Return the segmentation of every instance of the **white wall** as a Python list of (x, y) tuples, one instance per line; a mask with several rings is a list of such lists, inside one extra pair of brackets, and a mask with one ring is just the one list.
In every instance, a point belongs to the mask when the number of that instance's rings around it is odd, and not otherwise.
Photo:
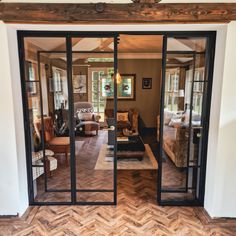
[[(232, 119), (236, 115), (232, 113), (233, 109), (236, 105), (232, 97), (236, 98), (236, 94), (233, 90), (236, 85), (233, 79), (234, 75), (233, 64), (230, 53), (236, 50), (234, 44), (236, 37), (233, 31), (234, 24), (230, 25), (227, 39), (226, 58), (224, 62), (227, 25), (186, 25), (144, 25), (117, 25), (115, 30), (126, 31), (140, 31), (197, 30), (217, 30), (217, 42), (214, 77), (210, 127), (208, 159), (207, 166), (205, 208), (212, 217), (221, 216), (232, 216), (236, 217), (236, 212), (234, 199), (236, 199), (234, 186), (231, 181), (236, 179), (236, 171), (231, 171), (235, 166), (236, 168), (233, 150), (233, 135), (236, 126)], [(27, 192), (24, 142), (23, 116), (22, 112), (20, 88), (20, 80), (16, 32), (17, 29), (28, 30), (58, 30), (87, 31), (91, 30), (102, 31), (113, 31), (114, 25), (98, 25), (96, 26), (88, 25), (8, 25), (6, 30), (5, 26), (1, 23), (0, 48), (0, 57), (1, 75), (2, 77), (0, 90), (1, 102), (1, 114), (0, 118), (1, 134), (0, 179), (0, 214), (14, 214), (23, 212), (27, 205)], [(224, 199), (228, 200), (229, 206), (224, 204)], [(231, 112), (229, 121), (227, 112)], [(224, 77), (223, 90), (222, 89), (222, 81)], [(7, 184), (3, 180), (7, 179)]]
[[(214, 166), (214, 173), (212, 167), (208, 165), (208, 170), (211, 174), (212, 181), (207, 186), (212, 192), (206, 195), (209, 197), (207, 203), (209, 214), (215, 217), (236, 217), (236, 89), (236, 75), (235, 71), (236, 63), (236, 22), (231, 22), (228, 27), (226, 43), (226, 46), (223, 81), (222, 86), (221, 101), (218, 105), (220, 109), (219, 126), (218, 136), (219, 134), (218, 142), (215, 146), (216, 152), (214, 157), (215, 161)], [(218, 115), (216, 111), (214, 115)], [(212, 182), (213, 186), (209, 186)]]
[(21, 81), (19, 77), (20, 73), (19, 63), (18, 48), (18, 44), (16, 31), (10, 27), (7, 28), (8, 37), (8, 41), (9, 47), (8, 45), (10, 60), (11, 78), (13, 98), (15, 125), (16, 144), (17, 150), (18, 177), (19, 195), (19, 203), (18, 208), (19, 206), (18, 212), (20, 215), (25, 212), (25, 211), (28, 206), (28, 188), (26, 174), (26, 163), (25, 144), (25, 140), (24, 132), (22, 132), (24, 129), (23, 111), (22, 102), (21, 85)]
[[(19, 81), (14, 79), (14, 74), (10, 73), (13, 72), (18, 73), (18, 67), (16, 63), (19, 62), (12, 57), (10, 61), (10, 54), (14, 52), (14, 57), (17, 57), (17, 51), (15, 43), (8, 40), (7, 30), (6, 26), (0, 22), (0, 80), (1, 78), (0, 95), (1, 112), (0, 119), (0, 185), (0, 215), (13, 215), (22, 214), (25, 210), (28, 204), (27, 190), (25, 177), (25, 168), (24, 139), (22, 125), (22, 107), (20, 102), (16, 108), (16, 104), (14, 100), (17, 96), (18, 101), (21, 99), (19, 85)], [(14, 64), (14, 70), (11, 71), (11, 68)], [(11, 50), (9, 50), (9, 44), (11, 44)]]

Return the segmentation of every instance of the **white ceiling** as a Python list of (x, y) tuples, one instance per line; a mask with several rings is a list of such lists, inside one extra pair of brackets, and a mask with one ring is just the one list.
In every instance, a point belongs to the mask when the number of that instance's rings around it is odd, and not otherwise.
[[(162, 53), (162, 37), (158, 40), (157, 40), (159, 36), (147, 36), (146, 35), (144, 39), (143, 36), (128, 36), (121, 38), (119, 46), (120, 50), (125, 53), (130, 53), (128, 52), (137, 53)], [(37, 38), (33, 37), (31, 38), (27, 38), (26, 41), (43, 50), (47, 51), (60, 49), (61, 50), (66, 50), (66, 44), (65, 39), (61, 38)], [(92, 51), (100, 47), (102, 41), (98, 38), (84, 38), (79, 40), (73, 46), (73, 51)], [(173, 38), (168, 38), (168, 50), (177, 50), (190, 51), (193, 50), (179, 41)], [(111, 41), (108, 47), (113, 50), (113, 44)], [(130, 43), (129, 37), (134, 38), (133, 43), (134, 44)], [(155, 41), (153, 37), (158, 37)], [(106, 38), (101, 39), (106, 40)], [(147, 39), (150, 38), (150, 40)]]
[[(53, 50), (62, 45), (66, 45), (66, 40), (62, 38), (49, 38), (37, 37), (34, 37), (26, 39), (26, 42), (29, 42), (39, 48), (43, 50), (44, 50), (48, 51)], [(66, 48), (66, 47), (67, 46), (63, 47)]]
[[(113, 3), (130, 3), (133, 1), (129, 0), (3, 0), (0, 2), (18, 2), (16, 3), (25, 2), (30, 2), (34, 3), (38, 2), (43, 3), (43, 2), (52, 3), (96, 3), (100, 2)], [(226, 2), (236, 3), (236, 0), (162, 0), (161, 3), (199, 3), (201, 2), (210, 3), (219, 2), (217, 3), (223, 2), (228, 3)]]

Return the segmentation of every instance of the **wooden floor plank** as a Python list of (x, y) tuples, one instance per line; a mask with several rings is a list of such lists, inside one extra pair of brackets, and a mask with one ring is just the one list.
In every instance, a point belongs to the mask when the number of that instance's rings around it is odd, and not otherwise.
[[(118, 206), (40, 206), (30, 207), (23, 217), (0, 218), (0, 236), (21, 235), (83, 235), (143, 235), (147, 236), (156, 235), (224, 235), (235, 235), (236, 229), (236, 220), (223, 219), (219, 220), (211, 220), (202, 207), (162, 207), (157, 205), (156, 193), (157, 191), (157, 174), (155, 170), (149, 171), (141, 170), (137, 171), (127, 170), (118, 171)], [(106, 139), (102, 135), (99, 137), (92, 137), (88, 138), (85, 145), (86, 149), (81, 150), (79, 163), (81, 172), (79, 178), (81, 186), (86, 186), (86, 181), (93, 187), (103, 187), (103, 181), (111, 177), (102, 172), (93, 173), (96, 162), (92, 157), (99, 152), (99, 148), (96, 147), (96, 143), (101, 144), (101, 139)], [(50, 180), (52, 185), (59, 186), (68, 173), (62, 159), (61, 169), (64, 176), (55, 175), (57, 182), (54, 177)], [(52, 195), (43, 196), (42, 190), (41, 197), (47, 200), (56, 197)], [(94, 147), (90, 151), (90, 156), (86, 155), (86, 150), (90, 145)], [(180, 172), (175, 180), (181, 184)], [(170, 169), (165, 172), (169, 175), (174, 172)], [(95, 180), (88, 175), (101, 178), (99, 180)], [(173, 180), (173, 175), (169, 177)]]

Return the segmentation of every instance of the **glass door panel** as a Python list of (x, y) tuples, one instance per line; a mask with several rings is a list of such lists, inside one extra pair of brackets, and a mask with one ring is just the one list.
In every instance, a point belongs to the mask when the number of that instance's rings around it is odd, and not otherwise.
[[(93, 38), (86, 37), (82, 38), (72, 38), (72, 68), (74, 115), (75, 145), (76, 181), (76, 201), (79, 203), (93, 203), (110, 204), (115, 202), (115, 185), (114, 181), (115, 175), (115, 128), (115, 104), (116, 98), (114, 74), (115, 74), (114, 43), (114, 38)], [(113, 108), (113, 112), (109, 116), (106, 113), (108, 105)]]
[(196, 204), (201, 202), (200, 196), (201, 188), (200, 178), (204, 169), (201, 161), (202, 157), (202, 153), (204, 130), (203, 118), (206, 112), (205, 107), (207, 88), (207, 80), (205, 79), (206, 63), (206, 48), (207, 38), (202, 37), (198, 38), (187, 38), (169, 37), (167, 40), (165, 62), (165, 74), (164, 95), (163, 100), (164, 106), (163, 121), (161, 125), (162, 134), (161, 143), (161, 177), (160, 202), (170, 204)]
[[(24, 65), (25, 67), (25, 95), (27, 98), (27, 107), (28, 114), (26, 115), (30, 129), (28, 131), (30, 146), (29, 144), (30, 154), (30, 165), (32, 166), (31, 177), (31, 202), (66, 202), (71, 202), (70, 149), (70, 145), (68, 129), (68, 105), (67, 56), (65, 52), (66, 46), (66, 42), (65, 38), (37, 38), (29, 37), (24, 39), (25, 57)], [(56, 48), (60, 53), (52, 51)]]

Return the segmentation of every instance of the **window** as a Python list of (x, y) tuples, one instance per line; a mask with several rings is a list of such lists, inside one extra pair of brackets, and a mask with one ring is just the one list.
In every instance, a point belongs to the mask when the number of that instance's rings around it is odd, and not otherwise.
[[(193, 111), (200, 115), (201, 115), (202, 109), (202, 105), (204, 86), (204, 82), (203, 84), (204, 78), (204, 68), (196, 68), (195, 71), (194, 79), (193, 92)], [(185, 104), (188, 104), (188, 108), (190, 106), (191, 100), (192, 81), (192, 69), (187, 71), (186, 75), (185, 92)]]
[(27, 60), (26, 64), (28, 68), (28, 81), (27, 85), (29, 101), (28, 104), (30, 110), (31, 108), (32, 114), (32, 118), (33, 120), (37, 119), (38, 116), (40, 116), (40, 99), (39, 86), (37, 76), (37, 66), (34, 62), (28, 61)]
[(101, 117), (100, 121), (104, 122), (105, 114), (106, 101), (107, 97), (103, 94), (102, 93), (103, 90), (102, 89), (103, 84), (102, 82), (104, 78), (112, 79), (112, 77), (114, 73), (114, 69), (112, 68), (92, 68), (91, 71), (91, 95), (91, 101), (93, 105), (94, 109), (94, 112), (100, 115)]
[(63, 91), (62, 80), (62, 76), (63, 72), (62, 71), (57, 69), (58, 68), (53, 68), (53, 77), (50, 81), (50, 92), (53, 92), (54, 94), (54, 106), (55, 110), (57, 110), (61, 108), (64, 108), (64, 98)]
[(166, 71), (166, 75), (165, 92), (165, 108), (166, 108), (171, 111), (177, 111), (178, 109), (178, 101), (179, 83), (179, 69), (170, 69)]

